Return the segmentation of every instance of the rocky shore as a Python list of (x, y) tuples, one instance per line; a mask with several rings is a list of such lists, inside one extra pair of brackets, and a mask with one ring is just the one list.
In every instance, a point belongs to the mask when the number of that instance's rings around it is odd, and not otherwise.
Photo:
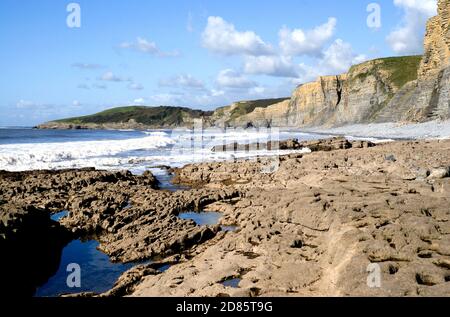
[[(305, 143), (291, 140), (279, 145), (288, 149), (310, 148), (312, 153), (296, 153), (280, 157), (273, 173), (261, 173), (262, 169), (271, 158), (246, 161), (203, 163), (172, 170), (174, 182), (191, 188), (172, 192), (158, 189), (158, 182), (150, 172), (138, 177), (128, 172), (108, 172), (91, 169), (58, 171), (0, 172), (0, 243), (7, 252), (2, 264), (13, 276), (2, 288), (5, 293), (10, 289), (16, 289), (27, 295), (52, 274), (39, 266), (31, 270), (17, 264), (36, 253), (43, 268), (49, 263), (55, 263), (49, 253), (57, 257), (67, 242), (78, 237), (95, 236), (100, 243), (99, 249), (117, 262), (153, 261), (135, 267), (122, 275), (111, 290), (103, 294), (78, 294), (82, 296), (430, 296), (449, 296), (450, 287), (450, 140), (394, 142), (379, 144), (337, 138)], [(177, 216), (186, 211), (215, 211), (223, 214), (218, 225), (199, 226), (191, 220), (184, 220)], [(370, 287), (368, 267), (371, 263), (380, 269), (380, 287)], [(68, 215), (58, 222), (50, 220), (49, 215), (67, 209)], [(40, 273), (31, 281), (21, 277), (31, 272)], [(237, 226), (236, 231), (224, 231), (221, 226)], [(18, 259), (14, 253), (19, 246), (24, 257)], [(238, 150), (249, 145), (232, 145)], [(164, 265), (171, 265), (166, 270), (159, 270)], [(54, 241), (46, 244), (39, 239)]]

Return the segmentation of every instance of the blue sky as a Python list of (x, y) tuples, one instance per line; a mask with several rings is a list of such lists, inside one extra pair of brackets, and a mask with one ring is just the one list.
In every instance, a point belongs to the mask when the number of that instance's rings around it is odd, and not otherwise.
[[(80, 8), (80, 28), (69, 28), (66, 22), (68, 16), (67, 5), (73, 1), (51, 0), (1, 0), (0, 5), (0, 67), (2, 74), (0, 78), (0, 125), (33, 125), (45, 121), (68, 116), (88, 114), (112, 107), (133, 104), (186, 106), (208, 110), (238, 100), (288, 96), (298, 84), (312, 80), (321, 75), (342, 73), (351, 65), (369, 59), (386, 56), (418, 54), (422, 52), (422, 39), (427, 18), (435, 14), (437, 0), (358, 0), (346, 1), (324, 0), (259, 0), (231, 1), (201, 0), (153, 1), (135, 0), (84, 0), (76, 1)], [(374, 2), (380, 9), (380, 25), (369, 27), (367, 6)]]

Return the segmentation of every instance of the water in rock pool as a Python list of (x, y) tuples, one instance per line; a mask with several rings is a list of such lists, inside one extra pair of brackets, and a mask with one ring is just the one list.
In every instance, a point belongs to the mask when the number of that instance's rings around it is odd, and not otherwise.
[(187, 186), (183, 186), (171, 183), (174, 175), (168, 172), (167, 169), (163, 168), (151, 168), (148, 170), (152, 172), (152, 173), (158, 181), (158, 186), (160, 190), (167, 190), (173, 192), (177, 191), (178, 190), (185, 190), (190, 188)]
[(227, 280), (226, 280), (221, 283), (222, 285), (226, 287), (237, 288), (239, 287), (239, 284), (241, 280), (240, 278), (235, 278)]
[[(179, 216), (182, 219), (189, 220), (193, 220), (196, 224), (200, 226), (203, 225), (214, 225), (218, 224), (220, 219), (223, 215), (222, 213), (216, 212), (203, 212), (199, 213), (193, 212), (187, 212), (183, 213), (180, 213)], [(237, 230), (237, 227), (233, 226), (221, 226), (222, 230), (225, 231), (233, 231)]]
[[(118, 278), (121, 274), (134, 266), (136, 264), (128, 264), (112, 263), (107, 255), (96, 249), (99, 244), (97, 241), (93, 240), (86, 241), (74, 240), (67, 245), (62, 252), (61, 261), (58, 270), (55, 275), (50, 278), (47, 283), (37, 289), (35, 296), (41, 297), (50, 296), (57, 296), (64, 294), (83, 292), (93, 292), (100, 293), (111, 289)], [(67, 272), (67, 266), (72, 263), (80, 264), (81, 272), (81, 288), (69, 288), (67, 285), (67, 278), (72, 271)]]
[(50, 219), (54, 221), (58, 221), (60, 220), (68, 215), (68, 211), (67, 210), (63, 210), (63, 211), (53, 214), (50, 218), (52, 218)]
[[(61, 261), (57, 272), (42, 286), (37, 289), (35, 296), (41, 297), (46, 296), (58, 296), (62, 294), (67, 294), (83, 292), (91, 292), (100, 293), (111, 289), (121, 274), (133, 267), (141, 263), (130, 263), (126, 264), (116, 263), (112, 263), (107, 255), (97, 250), (98, 242), (94, 240), (80, 241), (82, 240), (74, 240), (65, 247), (62, 252)], [(72, 263), (80, 264), (81, 272), (81, 288), (69, 288), (66, 282), (67, 278), (72, 271), (67, 272), (67, 266)], [(171, 176), (165, 170), (159, 169), (153, 169), (160, 183), (161, 189), (167, 189), (173, 191), (182, 189), (178, 186), (171, 184)], [(64, 210), (54, 214), (50, 218), (54, 221), (58, 221), (67, 216), (69, 212)], [(165, 265), (158, 269), (162, 272), (168, 269), (171, 265)], [(131, 208), (130, 204), (125, 208)]]

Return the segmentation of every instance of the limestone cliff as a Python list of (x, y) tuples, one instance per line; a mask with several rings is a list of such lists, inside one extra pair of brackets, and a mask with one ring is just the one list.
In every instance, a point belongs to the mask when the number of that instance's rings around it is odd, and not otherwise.
[(378, 118), (394, 97), (407, 83), (416, 79), (421, 56), (412, 56), (408, 57), (388, 58), (374, 60), (357, 65), (351, 68), (348, 73), (334, 76), (320, 76), (317, 81), (304, 84), (295, 89), (290, 100), (275, 104), (265, 108), (257, 108), (252, 112), (240, 117), (235, 120), (236, 125), (243, 126), (249, 125), (258, 126), (289, 126), (293, 127), (304, 126), (340, 125), (350, 123), (359, 123), (373, 121)]
[[(275, 117), (282, 108), (275, 107), (274, 109), (272, 105), (276, 105), (284, 103), (290, 99), (288, 98), (279, 98), (275, 99), (265, 99), (236, 102), (230, 105), (216, 109), (209, 120), (213, 125), (221, 127), (232, 126), (238, 126), (242, 125), (244, 126), (251, 125), (253, 120), (257, 119), (258, 123), (262, 125), (268, 124), (266, 117), (271, 120), (274, 115)], [(250, 113), (252, 116), (247, 117)]]
[(374, 60), (354, 66), (345, 74), (320, 77), (317, 81), (301, 85), (295, 89), (289, 102), (282, 102), (263, 109), (256, 109), (252, 112), (236, 119), (236, 124), (243, 125), (273, 125), (298, 127), (311, 126), (332, 126), (357, 123), (384, 122), (410, 122), (450, 118), (450, 0), (438, 0), (438, 15), (429, 20), (424, 41), (424, 57), (417, 56), (386, 58)]

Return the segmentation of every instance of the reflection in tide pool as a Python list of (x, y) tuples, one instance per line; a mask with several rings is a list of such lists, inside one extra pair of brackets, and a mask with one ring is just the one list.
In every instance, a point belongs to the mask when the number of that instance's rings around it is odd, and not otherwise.
[(67, 210), (63, 210), (63, 211), (56, 213), (50, 216), (51, 220), (55, 221), (59, 221), (60, 220), (68, 215), (68, 211)]
[[(84, 241), (78, 240), (74, 240), (67, 245), (63, 251), (59, 268), (55, 275), (50, 278), (47, 283), (37, 289), (35, 296), (41, 297), (44, 296), (58, 296), (62, 294), (85, 292), (91, 292), (100, 293), (111, 289), (118, 278), (121, 274), (134, 266), (136, 264), (121, 264), (112, 263), (107, 255), (97, 250), (98, 242), (94, 240)], [(68, 275), (72, 272), (67, 272), (67, 266), (73, 262), (81, 266), (81, 288), (69, 288), (66, 282)]]
[[(188, 212), (179, 214), (179, 218), (186, 220), (193, 220), (196, 224), (200, 226), (205, 225), (214, 225), (218, 224), (221, 217), (223, 216), (222, 213), (216, 212), (203, 212), (199, 213), (193, 212)], [(236, 231), (238, 227), (232, 226), (221, 226), (222, 231)]]
[(235, 288), (239, 288), (239, 284), (241, 280), (240, 278), (235, 278), (227, 280), (226, 280), (221, 283), (223, 286), (228, 287)]

